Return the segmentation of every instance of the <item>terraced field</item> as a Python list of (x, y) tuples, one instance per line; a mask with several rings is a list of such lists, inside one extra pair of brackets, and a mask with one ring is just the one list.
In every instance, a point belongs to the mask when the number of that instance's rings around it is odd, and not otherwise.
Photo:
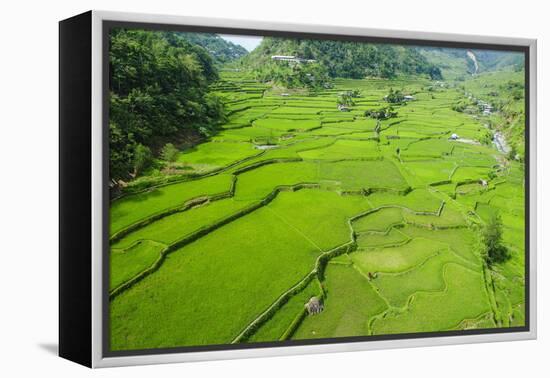
[[(118, 198), (111, 203), (110, 315), (111, 349), (119, 350), (405, 333), (516, 326), (524, 324), (524, 178), (521, 163), (505, 159), (494, 147), (478, 143), (486, 133), (483, 120), (452, 110), (452, 105), (464, 94), (456, 88), (443, 88), (435, 92), (428, 90), (429, 81), (421, 79), (338, 79), (334, 88), (310, 94), (297, 91), (281, 94), (268, 85), (249, 80), (239, 72), (224, 72), (214, 89), (223, 99), (228, 119), (220, 131), (205, 142), (180, 152), (177, 162), (188, 167), (189, 177)], [(512, 258), (489, 269), (480, 255), (480, 229), (496, 211), (502, 216), (504, 242)], [(395, 107), (398, 116), (380, 122), (364, 116), (366, 110), (380, 109), (390, 88), (402, 88), (416, 99)], [(337, 111), (336, 100), (339, 92), (358, 89), (362, 94), (348, 112)], [(314, 295), (323, 302), (323, 312), (309, 316), (304, 305)], [(450, 139), (455, 132), (462, 138)]]

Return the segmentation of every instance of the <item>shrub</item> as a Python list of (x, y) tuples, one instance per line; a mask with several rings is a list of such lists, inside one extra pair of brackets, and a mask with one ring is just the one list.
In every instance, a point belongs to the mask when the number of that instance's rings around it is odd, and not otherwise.
[(515, 159), (517, 154), (517, 150), (516, 150), (515, 146), (512, 146), (510, 150), (507, 155), (507, 157), (509, 160), (513, 160)]
[(393, 88), (390, 88), (389, 94), (385, 97), (386, 101), (390, 103), (401, 103), (404, 101), (404, 97), (403, 93), (399, 90), (395, 90), (394, 92)]
[(352, 94), (349, 92), (344, 92), (339, 94), (337, 100), (337, 104), (342, 105), (348, 106), (352, 106), (355, 105)]
[(177, 159), (179, 151), (178, 150), (172, 143), (168, 143), (162, 148), (161, 155), (162, 159), (169, 162), (173, 162)]
[(134, 150), (133, 159), (134, 171), (136, 175), (139, 174), (149, 167), (150, 167), (153, 161), (153, 156), (151, 150), (147, 147), (141, 144), (137, 144)]
[(207, 128), (203, 126), (202, 126), (198, 129), (200, 134), (206, 137), (210, 137), (211, 135), (211, 131)]
[(383, 107), (379, 109), (375, 110), (369, 110), (365, 111), (365, 116), (368, 117), (380, 120), (383, 120), (395, 117), (397, 116), (397, 112), (395, 112), (392, 106), (387, 106), (389, 107)]
[(492, 142), (494, 137), (492, 132), (488, 130), (486, 130), (484, 134), (481, 136), (480, 141), (482, 144), (486, 145), (490, 145)]

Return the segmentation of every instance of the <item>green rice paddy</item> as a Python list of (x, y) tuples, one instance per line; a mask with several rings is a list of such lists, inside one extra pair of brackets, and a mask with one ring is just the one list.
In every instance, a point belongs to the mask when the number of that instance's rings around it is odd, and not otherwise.
[[(310, 94), (299, 93), (279, 96), (266, 85), (242, 77), (237, 73), (226, 73), (215, 89), (226, 102), (227, 122), (208, 141), (180, 151), (176, 162), (195, 174), (184, 180), (148, 189), (113, 200), (110, 211), (111, 254), (110, 259), (110, 349), (125, 350), (251, 342), (391, 334), (518, 326), (525, 325), (524, 268), (524, 178), (521, 163), (507, 160), (495, 148), (479, 143), (486, 130), (481, 120), (452, 110), (452, 106), (464, 93), (451, 87), (439, 90), (434, 97), (426, 88), (430, 82), (416, 79), (337, 79), (335, 88)], [(512, 257), (488, 270), (479, 251), (481, 227), (498, 211), (503, 221), (503, 240)], [(390, 87), (415, 92), (415, 100), (395, 107), (399, 117), (383, 121), (377, 133), (375, 120), (364, 117), (364, 111), (381, 107)], [(339, 92), (354, 89), (362, 91), (349, 112), (339, 112), (335, 104)], [(324, 308), (319, 314), (308, 315), (305, 305), (312, 296), (320, 298)], [(450, 140), (454, 132), (468, 140)]]

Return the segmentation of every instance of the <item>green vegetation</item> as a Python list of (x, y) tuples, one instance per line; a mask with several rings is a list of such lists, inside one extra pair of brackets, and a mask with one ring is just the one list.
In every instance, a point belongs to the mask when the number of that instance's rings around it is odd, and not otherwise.
[[(188, 181), (151, 189), (145, 192), (139, 194), (126, 196), (112, 203), (110, 210), (111, 222), (111, 226), (110, 230), (112, 234), (139, 221), (164, 211), (183, 206), (186, 202), (199, 197), (208, 196), (229, 192), (231, 188), (232, 178), (230, 175), (217, 175), (200, 180)], [(147, 206), (142, 205), (147, 202)]]
[(465, 81), (463, 85), (465, 91), (474, 99), (479, 106), (480, 101), (490, 105), (493, 110), (489, 113), (483, 113), (485, 120), (491, 130), (501, 132), (505, 137), (509, 148), (503, 152), (508, 153), (511, 159), (516, 159), (516, 154), (518, 160), (523, 161), (525, 155), (524, 146), (524, 135), (525, 113), (524, 109), (525, 101), (525, 74), (523, 70), (515, 71), (506, 70), (497, 72), (487, 72), (471, 78)]
[(252, 144), (248, 143), (228, 142), (207, 142), (185, 150), (181, 152), (177, 158), (177, 161), (184, 164), (193, 166), (200, 165), (207, 166), (211, 168), (218, 168), (223, 167), (237, 161), (259, 154), (259, 150), (254, 149)]
[(403, 222), (402, 210), (401, 208), (387, 207), (388, 208), (383, 208), (366, 216), (360, 218), (353, 223), (353, 227), (356, 232), (364, 232), (371, 231), (384, 232), (393, 226)]
[(136, 174), (140, 173), (151, 165), (153, 161), (153, 156), (151, 150), (147, 147), (141, 144), (137, 144), (134, 151), (134, 171)]
[(152, 265), (160, 256), (160, 252), (164, 247), (161, 243), (157, 243), (149, 240), (140, 241), (125, 249), (118, 249), (113, 247), (111, 251), (110, 268), (110, 289), (114, 289), (123, 283), (127, 281)]
[(504, 262), (509, 256), (507, 248), (502, 243), (502, 221), (500, 215), (497, 213), (491, 213), (489, 219), (482, 232), (482, 238), (485, 249), (483, 252), (488, 265), (496, 263)]
[(311, 89), (320, 89), (329, 86), (329, 77), (326, 70), (322, 65), (315, 63), (303, 64), (293, 64), (286, 62), (268, 62), (267, 64), (259, 65), (254, 71), (256, 79), (263, 82), (270, 82), (288, 88), (298, 88), (305, 87)]
[(321, 290), (319, 281), (313, 280), (306, 288), (299, 293), (295, 295), (280, 309), (276, 312), (274, 316), (261, 326), (253, 335), (249, 340), (250, 342), (272, 340), (281, 340), (286, 339), (295, 332), (291, 328), (295, 322), (300, 321), (305, 315), (305, 311), (304, 304), (312, 297), (321, 295)]
[(326, 285), (327, 298), (325, 304), (325, 309), (321, 314), (307, 317), (294, 335), (293, 339), (304, 339), (369, 335), (369, 319), (382, 312), (386, 309), (386, 305), (382, 298), (378, 295), (367, 279), (352, 265), (329, 264), (326, 271)]
[[(170, 254), (160, 269), (118, 296), (111, 303), (111, 322), (113, 349), (123, 348), (166, 347), (182, 345), (194, 345), (217, 344), (231, 341), (238, 333), (283, 292), (296, 283), (311, 270), (319, 251), (297, 231), (266, 209), (262, 209), (241, 218)], [(255, 237), (243, 237), (243, 230)], [(280, 238), (273, 238), (272, 235), (286, 235)]]
[(385, 272), (396, 272), (408, 270), (421, 263), (441, 250), (443, 246), (433, 242), (420, 238), (416, 238), (404, 244), (396, 246), (390, 246), (386, 248), (379, 248), (362, 250), (363, 247), (370, 247), (368, 243), (359, 243), (360, 250), (351, 256), (354, 263), (360, 269), (364, 271)]
[(468, 55), (468, 51), (475, 55), (477, 63), (477, 73), (481, 73), (493, 71), (506, 71), (521, 70), (524, 65), (523, 57), (520, 53), (516, 53), (500, 51), (494, 51), (471, 49), (471, 50), (452, 48), (428, 47), (421, 47), (417, 49), (428, 61), (440, 68), (443, 78), (450, 80), (464, 81), (466, 77), (476, 73), (475, 66), (472, 60)]
[(465, 319), (472, 319), (491, 311), (486, 291), (481, 274), (459, 265), (447, 264), (443, 272), (443, 278), (446, 284), (444, 290), (435, 292), (425, 291), (419, 291), (413, 296), (407, 306), (400, 311), (394, 310), (393, 316), (380, 317), (374, 320), (372, 327), (372, 334), (386, 334), (408, 332), (429, 332), (435, 330), (449, 330), (457, 328)]
[(215, 62), (222, 64), (231, 62), (244, 56), (247, 54), (247, 50), (241, 46), (233, 43), (222, 38), (219, 35), (206, 33), (182, 32), (166, 32), (165, 34), (168, 38), (177, 39), (183, 38), (189, 42), (200, 46), (209, 52)]
[(401, 74), (419, 74), (428, 76), (436, 80), (441, 78), (441, 74), (438, 68), (430, 63), (414, 48), (401, 46), (367, 43), (320, 40), (303, 40), (265, 37), (258, 47), (250, 54), (243, 58), (243, 65), (259, 68), (271, 64), (271, 55), (287, 55), (296, 56), (303, 59), (313, 59), (330, 77), (357, 78), (362, 78), (366, 76), (377, 76), (387, 78), (391, 78)]
[(381, 108), (374, 110), (369, 110), (365, 111), (365, 116), (368, 117), (376, 119), (383, 120), (390, 118), (392, 118), (397, 116), (397, 112), (394, 112), (393, 106), (389, 105), (391, 106)]
[(207, 90), (209, 84), (218, 78), (218, 73), (209, 54), (203, 48), (189, 43), (182, 38), (167, 38), (163, 33), (137, 30), (116, 29), (111, 32), (109, 51), (110, 66), (112, 70), (110, 84), (110, 167), (111, 179), (116, 180), (127, 177), (131, 169), (136, 144), (153, 144), (155, 138), (164, 138), (173, 136), (179, 132), (204, 126), (211, 126), (223, 118), (222, 106), (218, 98)]
[[(515, 54), (473, 51), (478, 58), (477, 72), (465, 50), (442, 49), (331, 41), (266, 38), (251, 54), (213, 34), (153, 32), (117, 29), (111, 34), (111, 86), (110, 123), (112, 198), (110, 209), (110, 329), (112, 350), (119, 350), (441, 331), (525, 325), (525, 215), (523, 69)], [(314, 296), (322, 306), (320, 313), (310, 314), (307, 305)], [(505, 140), (496, 149), (492, 142), (494, 135)]]
[(393, 104), (398, 104), (403, 102), (404, 101), (404, 97), (403, 93), (399, 90), (393, 90), (393, 88), (390, 88), (390, 90), (387, 96), (385, 96), (386, 101)]
[(161, 153), (161, 158), (166, 161), (169, 162), (175, 162), (178, 156), (178, 151), (176, 147), (171, 143), (168, 143), (162, 148)]
[(167, 216), (140, 228), (134, 232), (132, 232), (119, 240), (111, 246), (114, 249), (122, 249), (130, 247), (136, 242), (144, 240), (149, 240), (168, 245), (208, 225), (238, 212), (253, 204), (255, 202), (243, 201), (235, 201), (231, 198), (227, 198), (199, 205), (190, 209)]

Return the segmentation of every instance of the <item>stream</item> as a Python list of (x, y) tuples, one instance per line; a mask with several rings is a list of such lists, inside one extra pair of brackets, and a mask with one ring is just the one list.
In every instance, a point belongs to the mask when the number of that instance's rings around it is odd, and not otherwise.
[(494, 133), (493, 143), (494, 143), (498, 151), (502, 153), (507, 154), (509, 153), (511, 149), (507, 143), (505, 138), (502, 134), (502, 133), (498, 131)]

